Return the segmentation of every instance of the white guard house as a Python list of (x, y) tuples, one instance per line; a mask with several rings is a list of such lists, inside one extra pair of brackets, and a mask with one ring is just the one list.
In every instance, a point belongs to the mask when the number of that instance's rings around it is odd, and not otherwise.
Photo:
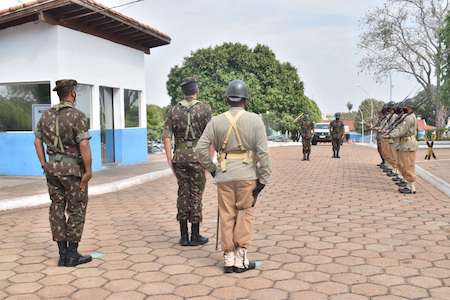
[(35, 154), (33, 142), (34, 136), (33, 130), (43, 111), (60, 102), (56, 93), (51, 91), (57, 79), (74, 79), (78, 81), (77, 94), (77, 108), (84, 112), (89, 119), (94, 170), (100, 170), (106, 165), (125, 165), (145, 162), (147, 157), (146, 100), (144, 59), (152, 48), (169, 44), (171, 38), (157, 30), (90, 0), (38, 0), (0, 11), (0, 175), (24, 176), (29, 175), (43, 175)]

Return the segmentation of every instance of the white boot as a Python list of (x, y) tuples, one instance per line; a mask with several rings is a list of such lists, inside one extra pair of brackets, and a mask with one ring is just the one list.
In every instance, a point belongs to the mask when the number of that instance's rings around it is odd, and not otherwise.
[(408, 184), (412, 194), (415, 194), (416, 192), (415, 184), (416, 183), (412, 182)]
[(247, 249), (238, 247), (235, 251), (235, 253), (234, 272), (239, 273), (240, 273), (244, 272), (248, 270), (255, 269), (255, 262), (248, 259)]
[(232, 273), (234, 268), (233, 267), (235, 263), (235, 252), (233, 251), (227, 251), (229, 252), (224, 252), (224, 273)]

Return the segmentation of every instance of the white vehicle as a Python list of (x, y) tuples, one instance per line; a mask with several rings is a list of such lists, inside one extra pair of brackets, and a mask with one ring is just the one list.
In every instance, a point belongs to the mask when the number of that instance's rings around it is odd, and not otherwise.
[(329, 126), (329, 123), (316, 123), (314, 127), (314, 135), (312, 139), (312, 145), (317, 145), (317, 143), (322, 142), (331, 142), (331, 138)]

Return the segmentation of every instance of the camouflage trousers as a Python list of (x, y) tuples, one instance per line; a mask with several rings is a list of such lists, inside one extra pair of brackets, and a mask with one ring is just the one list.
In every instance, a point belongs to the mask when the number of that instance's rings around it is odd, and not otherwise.
[(205, 169), (197, 162), (174, 162), (173, 165), (178, 182), (177, 215), (177, 220), (187, 220), (192, 223), (202, 223), (202, 198), (206, 182)]
[(339, 151), (341, 146), (341, 139), (339, 138), (332, 138), (332, 147), (333, 151)]
[(311, 139), (309, 138), (303, 138), (302, 141), (303, 150), (303, 154), (310, 154), (311, 152)]
[(80, 191), (80, 177), (72, 176), (47, 176), (47, 183), (51, 202), (49, 214), (50, 225), (54, 242), (55, 241), (67, 241), (80, 242), (85, 221), (86, 210), (88, 199), (87, 189), (84, 193)]

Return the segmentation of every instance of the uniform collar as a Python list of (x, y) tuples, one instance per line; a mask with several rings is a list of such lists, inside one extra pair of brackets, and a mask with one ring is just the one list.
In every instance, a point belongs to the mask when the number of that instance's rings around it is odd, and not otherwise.
[(238, 111), (245, 110), (243, 107), (230, 107), (229, 111)]
[(74, 107), (74, 104), (71, 102), (67, 101), (63, 101), (58, 105), (66, 107)]

